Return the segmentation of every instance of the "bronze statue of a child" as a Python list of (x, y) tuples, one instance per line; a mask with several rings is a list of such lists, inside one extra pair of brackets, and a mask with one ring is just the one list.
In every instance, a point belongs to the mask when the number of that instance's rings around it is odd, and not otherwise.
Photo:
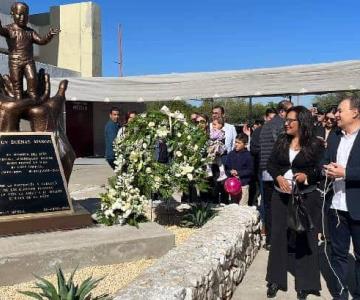
[(4, 27), (3, 27), (0, 20), (0, 35), (6, 38), (9, 52), (9, 65), (10, 79), (13, 85), (14, 96), (16, 100), (20, 100), (22, 98), (23, 90), (23, 77), (25, 76), (27, 83), (27, 91), (30, 97), (30, 98), (37, 99), (37, 78), (36, 69), (33, 52), (33, 44), (44, 45), (50, 42), (54, 36), (58, 34), (60, 30), (51, 28), (48, 34), (44, 37), (39, 36), (37, 32), (27, 26), (29, 14), (29, 8), (27, 4), (20, 2), (15, 2), (11, 8), (11, 14), (15, 22)]

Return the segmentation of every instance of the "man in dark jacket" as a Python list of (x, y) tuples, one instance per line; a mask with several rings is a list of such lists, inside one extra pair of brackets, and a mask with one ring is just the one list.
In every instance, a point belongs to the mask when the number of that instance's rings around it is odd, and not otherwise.
[(269, 173), (267, 172), (266, 168), (268, 160), (272, 152), (273, 147), (279, 135), (283, 132), (284, 128), (284, 119), (285, 119), (287, 110), (292, 107), (291, 101), (287, 100), (283, 100), (278, 103), (276, 110), (277, 114), (272, 120), (264, 124), (261, 130), (260, 135), (260, 153), (259, 170), (262, 176), (263, 197), (263, 201), (265, 213), (265, 220), (266, 242), (266, 249), (269, 249), (271, 233), (271, 199), (274, 187), (273, 180)]
[(105, 157), (112, 169), (115, 169), (115, 165), (114, 163), (115, 159), (115, 155), (113, 147), (113, 143), (117, 135), (118, 131), (120, 128), (119, 120), (120, 112), (119, 108), (115, 107), (112, 107), (109, 114), (109, 119), (105, 127)]
[[(251, 135), (250, 144), (250, 151), (253, 157), (254, 161), (254, 173), (256, 178), (255, 180), (258, 185), (260, 196), (261, 194), (261, 201), (259, 207), (260, 217), (263, 224), (265, 224), (264, 200), (263, 192), (263, 188), (262, 173), (259, 168), (260, 154), (261, 147), (260, 146), (260, 136), (263, 125), (256, 128)], [(273, 119), (276, 114), (276, 110), (273, 108), (269, 108), (265, 110), (264, 120), (266, 124)], [(250, 194), (250, 200), (251, 198), (251, 192)], [(265, 230), (264, 226), (262, 229)], [(255, 203), (255, 200), (252, 201)]]
[(336, 299), (348, 299), (347, 277), (349, 269), (348, 257), (350, 246), (350, 240), (352, 240), (354, 248), (355, 266), (355, 287), (353, 295), (353, 299), (360, 299), (360, 154), (360, 99), (349, 97), (341, 101), (338, 107), (335, 117), (340, 130), (328, 137), (324, 166), (328, 179), (334, 180), (332, 193), (328, 197), (330, 208), (328, 212), (328, 221), (332, 252), (331, 255), (331, 264), (335, 272), (338, 279), (335, 290), (332, 296)]

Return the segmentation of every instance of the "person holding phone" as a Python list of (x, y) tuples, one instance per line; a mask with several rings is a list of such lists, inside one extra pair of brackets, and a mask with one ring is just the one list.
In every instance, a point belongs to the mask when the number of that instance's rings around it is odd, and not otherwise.
[(331, 242), (331, 264), (338, 279), (332, 295), (334, 299), (341, 300), (348, 299), (349, 293), (347, 279), (349, 268), (349, 261), (348, 261), (351, 239), (353, 244), (355, 261), (355, 285), (353, 295), (353, 299), (360, 299), (360, 188), (360, 136), (359, 132), (360, 128), (360, 99), (355, 97), (347, 97), (339, 103), (335, 116), (339, 130), (329, 136), (324, 161), (325, 174), (329, 180), (333, 180), (333, 189), (327, 196), (330, 206), (327, 214), (330, 238)]

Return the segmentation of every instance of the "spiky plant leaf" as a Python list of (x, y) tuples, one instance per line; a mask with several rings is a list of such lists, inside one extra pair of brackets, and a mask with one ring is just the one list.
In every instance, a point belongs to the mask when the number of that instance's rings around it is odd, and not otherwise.
[(72, 282), (71, 282), (69, 291), (67, 295), (66, 300), (76, 300), (75, 296), (76, 294), (76, 288)]
[(19, 293), (30, 297), (35, 299), (42, 300), (44, 299), (38, 294), (34, 292), (28, 291), (18, 291)]
[(36, 288), (41, 289), (38, 293), (30, 291), (17, 291), (20, 293), (27, 296), (40, 300), (48, 299), (51, 300), (110, 300), (113, 299), (107, 296), (109, 295), (103, 295), (92, 298), (91, 294), (91, 290), (94, 289), (103, 278), (95, 279), (90, 277), (83, 281), (80, 285), (80, 287), (73, 282), (75, 271), (76, 273), (77, 268), (72, 272), (67, 282), (66, 281), (64, 274), (60, 267), (56, 267), (57, 283), (58, 289), (50, 282), (43, 278), (39, 277), (35, 275), (38, 280), (35, 285)]
[(81, 300), (85, 299), (86, 295), (88, 295), (98, 284), (103, 278), (96, 279), (92, 279), (90, 276), (90, 280), (83, 289), (80, 295), (79, 300)]
[(49, 281), (44, 278), (34, 275), (35, 278), (39, 280), (39, 282), (36, 282), (35, 285), (37, 287), (43, 291), (45, 297), (52, 300), (60, 300), (56, 289), (54, 285)]
[(78, 264), (73, 271), (68, 279), (67, 284), (69, 287), (70, 285), (73, 281), (74, 276), (79, 266)]
[(88, 285), (89, 282), (91, 281), (92, 277), (88, 277), (90, 278), (85, 279), (81, 284), (77, 291), (76, 296), (80, 299), (81, 299), (80, 295), (82, 294), (84, 290)]
[(61, 300), (65, 300), (67, 296), (68, 292), (68, 288), (66, 284), (65, 278), (62, 270), (60, 267), (56, 267), (56, 271), (58, 286), (58, 293), (60, 297)]
[(213, 210), (209, 205), (200, 203), (202, 204), (200, 204), (192, 205), (192, 207), (190, 211), (183, 218), (181, 222), (181, 225), (187, 227), (201, 227), (208, 221), (215, 216), (215, 212)]

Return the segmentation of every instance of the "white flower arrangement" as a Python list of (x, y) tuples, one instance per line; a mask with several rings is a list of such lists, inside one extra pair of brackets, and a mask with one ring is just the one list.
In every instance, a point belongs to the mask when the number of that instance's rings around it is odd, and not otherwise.
[[(125, 134), (115, 140), (114, 149), (116, 154), (115, 167), (116, 176), (107, 189), (106, 193), (101, 196), (101, 207), (98, 213), (98, 219), (107, 225), (128, 223), (136, 220), (144, 215), (145, 204), (151, 199), (153, 192), (164, 198), (169, 198), (176, 190), (187, 191), (190, 181), (201, 190), (207, 187), (205, 171), (203, 167), (207, 162), (206, 155), (207, 136), (203, 131), (193, 124), (187, 123), (183, 114), (177, 111), (173, 113), (166, 107), (162, 107), (161, 112), (153, 112), (139, 115), (128, 125)], [(169, 163), (160, 163), (157, 159), (157, 149), (159, 138), (166, 144)]]

